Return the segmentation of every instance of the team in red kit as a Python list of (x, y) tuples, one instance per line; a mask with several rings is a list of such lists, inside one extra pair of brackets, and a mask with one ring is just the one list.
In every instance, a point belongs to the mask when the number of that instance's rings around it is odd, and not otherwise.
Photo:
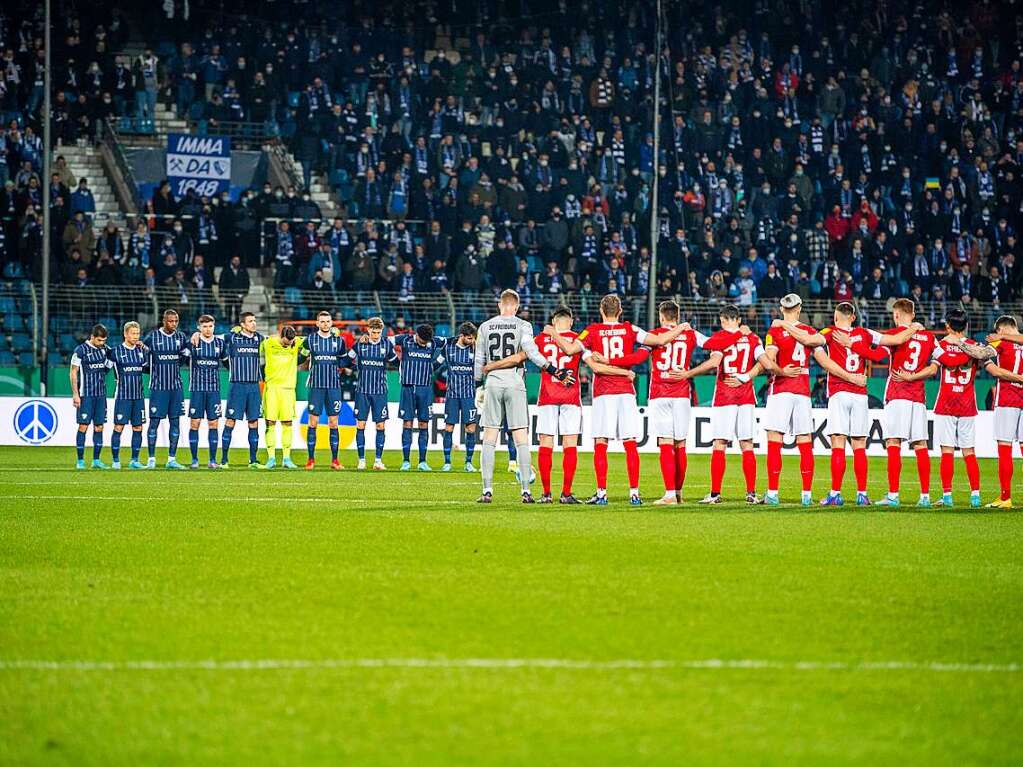
[[(607, 505), (608, 443), (620, 440), (625, 451), (630, 504), (642, 504), (639, 489), (640, 461), (637, 442), (643, 434), (633, 368), (649, 359), (648, 437), (657, 441), (664, 492), (654, 505), (682, 504), (688, 462), (686, 450), (695, 390), (692, 378), (714, 372), (715, 382), (710, 421), (710, 491), (699, 503), (720, 504), (729, 445), (738, 444), (748, 504), (779, 505), (783, 443), (792, 438), (798, 450), (802, 505), (811, 505), (815, 464), (810, 359), (826, 373), (827, 423), (823, 431), (830, 442), (831, 489), (819, 504), (842, 507), (848, 449), (852, 452), (857, 506), (899, 506), (904, 443), (915, 453), (920, 493), (917, 506), (931, 506), (931, 471), (925, 381), (939, 375), (933, 438), (940, 451), (941, 506), (951, 506), (956, 451), (962, 456), (970, 489), (970, 507), (980, 507), (980, 473), (976, 455), (976, 374), (983, 368), (996, 379), (995, 410), (1000, 496), (987, 506), (1012, 509), (1013, 444), (1018, 442), (1023, 456), (1023, 337), (1013, 317), (999, 317), (984, 344), (970, 339), (968, 314), (958, 309), (947, 312), (941, 340), (915, 320), (915, 304), (907, 298), (892, 303), (892, 328), (878, 331), (859, 325), (856, 306), (846, 301), (835, 306), (832, 324), (818, 330), (801, 321), (802, 300), (794, 293), (780, 299), (780, 317), (773, 322), (763, 341), (744, 324), (738, 308), (722, 304), (719, 314), (720, 329), (707, 337), (682, 320), (679, 304), (667, 300), (658, 307), (659, 326), (648, 332), (622, 320), (621, 300), (614, 293), (600, 300), (601, 320), (574, 334), (572, 310), (558, 307), (535, 343), (552, 367), (572, 371), (568, 379), (542, 375), (538, 401), (539, 473), (544, 488), (540, 503), (554, 503), (551, 478), (555, 445), (562, 445), (562, 484), (559, 503), (580, 503), (571, 492), (578, 462), (577, 451), (583, 424), (579, 364), (583, 360), (592, 371), (591, 431), (596, 492), (586, 503)], [(888, 492), (876, 503), (869, 498), (866, 445), (871, 431), (867, 387), (869, 362), (888, 363), (882, 429), (887, 451)], [(757, 459), (754, 449), (758, 412), (766, 436), (767, 493), (757, 496)], [(768, 374), (766, 407), (758, 411), (754, 381), (759, 374)], [(521, 353), (489, 365), (487, 370), (523, 364)], [(707, 353), (702, 363), (692, 364), (696, 348)]]

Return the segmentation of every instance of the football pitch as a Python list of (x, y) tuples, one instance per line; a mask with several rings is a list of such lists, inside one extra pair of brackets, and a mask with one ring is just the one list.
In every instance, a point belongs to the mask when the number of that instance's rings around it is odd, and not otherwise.
[[(1023, 511), (970, 511), (963, 467), (957, 460), (956, 510), (902, 508), (897, 511), (695, 504), (708, 491), (708, 456), (690, 456), (685, 506), (653, 507), (661, 489), (656, 455), (643, 455), (643, 508), (627, 505), (623, 455), (612, 455), (609, 507), (520, 505), (512, 475), (501, 472), (494, 506), (478, 507), (478, 474), (329, 472), (324, 457), (317, 471), (225, 471), (75, 472), (72, 449), (3, 448), (0, 457), (0, 765), (282, 764), (323, 765), (716, 765), (723, 764), (1008, 765), (1023, 759)], [(798, 500), (798, 459), (786, 456), (782, 500)], [(730, 453), (724, 496), (742, 500), (739, 456)], [(981, 461), (985, 503), (998, 495), (994, 461)], [(593, 492), (590, 455), (580, 455), (577, 496)], [(905, 460), (902, 500), (916, 501), (915, 464)], [(871, 496), (883, 496), (884, 461), (871, 462)], [(828, 456), (818, 456), (815, 498), (829, 486)], [(853, 499), (851, 463), (844, 496)], [(940, 497), (935, 458), (932, 497)]]

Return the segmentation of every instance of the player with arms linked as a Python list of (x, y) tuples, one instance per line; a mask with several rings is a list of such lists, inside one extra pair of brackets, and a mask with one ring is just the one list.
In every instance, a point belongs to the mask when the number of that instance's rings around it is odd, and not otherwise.
[(316, 432), (321, 418), (326, 414), (328, 422), (332, 470), (339, 470), (343, 468), (339, 460), (339, 441), (338, 420), (342, 404), (341, 377), (340, 367), (347, 363), (347, 345), (333, 324), (330, 312), (323, 310), (317, 314), (317, 330), (306, 337), (304, 345), (309, 364), (308, 388), (307, 461), (305, 469), (310, 470), (315, 467)]
[(466, 453), (464, 468), (465, 472), (475, 472), (472, 460), (475, 446), (478, 415), (475, 404), (474, 358), (477, 327), (471, 322), (465, 322), (458, 328), (458, 337), (447, 339), (442, 348), (441, 359), (447, 369), (447, 386), (445, 394), (445, 429), (443, 434), (444, 472), (451, 472), (451, 457), (455, 427), (461, 423), (463, 429)]
[(403, 459), (400, 470), (408, 472), (411, 468), (411, 452), (413, 421), (418, 431), (419, 471), (432, 471), (426, 460), (429, 440), (429, 426), (432, 414), (434, 372), (433, 367), (435, 358), (445, 342), (445, 338), (435, 337), (433, 325), (419, 324), (413, 333), (399, 336), (394, 339), (394, 345), (400, 351), (399, 374), (401, 389), (399, 403), (399, 416), (403, 423), (402, 441)]
[(139, 323), (130, 320), (123, 327), (123, 342), (116, 347), (108, 348), (108, 355), (112, 363), (117, 383), (115, 396), (113, 433), (111, 437), (112, 468), (120, 470), (120, 441), (125, 424), (132, 428), (130, 469), (142, 469), (146, 467), (139, 460), (142, 443), (142, 428), (146, 421), (146, 405), (144, 396), (143, 373), (149, 364), (150, 353), (140, 342), (141, 329)]
[(190, 391), (188, 413), (190, 421), (189, 440), (191, 456), (191, 469), (199, 468), (199, 430), (202, 420), (207, 420), (208, 468), (218, 469), (217, 457), (219, 430), (219, 420), (222, 415), (220, 372), (221, 365), (227, 362), (226, 343), (224, 338), (215, 335), (215, 319), (209, 315), (201, 315), (197, 322), (199, 339), (189, 351), (190, 373)]
[(107, 355), (106, 343), (108, 336), (107, 328), (101, 324), (95, 324), (90, 332), (90, 338), (76, 347), (71, 358), (69, 375), (73, 402), (76, 409), (76, 420), (78, 427), (76, 435), (77, 469), (86, 469), (84, 457), (87, 433), (90, 425), (93, 429), (93, 451), (92, 468), (105, 469), (110, 468), (100, 460), (103, 443), (103, 431), (107, 414), (106, 391), (106, 376), (112, 364)]
[(150, 352), (150, 420), (147, 437), (148, 468), (156, 468), (156, 451), (159, 423), (165, 417), (169, 422), (169, 444), (166, 468), (180, 470), (186, 468), (175, 460), (180, 432), (180, 420), (184, 413), (184, 394), (180, 368), (187, 360), (187, 337), (179, 329), (179, 316), (175, 310), (166, 310), (163, 315), (161, 327), (150, 331), (143, 339), (143, 345)]
[(1013, 474), (1012, 446), (1014, 442), (1020, 443), (1023, 453), (1023, 336), (1019, 332), (1015, 318), (1004, 314), (996, 319), (993, 333), (987, 336), (987, 343), (996, 351), (996, 356), (985, 363), (987, 372), (997, 379), (994, 411), (995, 437), (998, 447), (998, 470), (1000, 486), (1000, 497), (986, 506), (990, 508), (1012, 509), (1011, 486)]
[(367, 423), (371, 420), (375, 425), (375, 459), (373, 465), (374, 470), (387, 470), (383, 460), (386, 422), (389, 416), (388, 405), (387, 365), (398, 361), (393, 342), (383, 335), (384, 323), (379, 317), (372, 317), (366, 322), (367, 333), (359, 338), (348, 353), (358, 375), (355, 400), (356, 434), (356, 443), (358, 454), (358, 470), (366, 469), (365, 450), (365, 431)]

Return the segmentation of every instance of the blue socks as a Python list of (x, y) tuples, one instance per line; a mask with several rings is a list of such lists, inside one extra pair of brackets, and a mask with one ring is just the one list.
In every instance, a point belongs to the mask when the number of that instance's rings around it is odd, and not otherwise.
[(329, 427), (329, 440), (332, 460), (338, 460), (339, 440), (339, 434), (338, 427), (334, 426)]
[(171, 418), (169, 421), (169, 447), (168, 454), (170, 458), (175, 458), (177, 447), (180, 435), (180, 419), (176, 418)]
[(248, 430), (249, 463), (257, 463), (258, 445), (258, 439), (259, 433), (258, 422), (256, 426), (250, 426)]
[(137, 430), (133, 430), (131, 438), (131, 456), (133, 461), (138, 461), (141, 452), (143, 437), (141, 429)]
[(472, 462), (476, 441), (476, 430), (469, 432), (465, 432), (466, 462), (470, 463)]
[(94, 428), (93, 433), (93, 459), (96, 460), (100, 459), (103, 443), (103, 433)]
[(76, 435), (76, 445), (77, 459), (83, 461), (84, 457), (87, 432), (79, 430)]
[(198, 461), (199, 443), (199, 432), (198, 428), (190, 428), (188, 437), (191, 456), (193, 462)]
[(426, 461), (429, 436), (429, 431), (428, 427), (423, 427), (419, 429), (418, 449), (419, 455), (419, 460), (421, 463)]
[(147, 446), (149, 458), (155, 458), (159, 419), (154, 419), (150, 421), (147, 433)]
[(115, 463), (119, 461), (119, 455), (122, 432), (115, 429), (111, 436), (111, 451), (112, 459)]
[(365, 428), (358, 428), (356, 434), (356, 440), (357, 452), (359, 460), (364, 460), (365, 456)]
[(378, 427), (376, 430), (376, 460), (382, 460), (385, 444), (385, 433), (384, 429)]
[(410, 460), (411, 447), (412, 443), (412, 431), (411, 427), (404, 427), (402, 434), (402, 444), (403, 458), (406, 463)]
[(512, 462), (517, 461), (517, 455), (518, 451), (516, 445), (511, 437), (510, 433), (506, 433), (507, 435), (507, 444), (509, 459)]
[(225, 425), (222, 435), (221, 445), (222, 453), (222, 457), (221, 464), (228, 464), (228, 457), (233, 431), (233, 426), (229, 426)]
[(453, 442), (453, 432), (445, 430), (443, 433), (443, 451), (445, 464), (449, 464), (451, 461), (451, 457)]
[(210, 427), (208, 430), (208, 437), (209, 459), (210, 462), (216, 462), (217, 455), (218, 435), (218, 429)]
[(317, 435), (317, 427), (307, 427), (307, 451), (309, 460), (314, 460)]

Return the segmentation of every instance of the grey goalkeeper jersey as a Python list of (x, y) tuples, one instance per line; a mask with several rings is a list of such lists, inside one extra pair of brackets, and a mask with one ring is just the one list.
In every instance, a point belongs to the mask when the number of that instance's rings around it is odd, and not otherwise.
[[(528, 322), (517, 317), (505, 317), (497, 316), (482, 323), (478, 329), (475, 350), (474, 371), (476, 382), (483, 380), (483, 368), (488, 363), (498, 361), (522, 351), (526, 353), (530, 361), (541, 368), (549, 362), (540, 352), (535, 342), (532, 325)], [(525, 388), (523, 367), (496, 370), (487, 375), (488, 386)]]

